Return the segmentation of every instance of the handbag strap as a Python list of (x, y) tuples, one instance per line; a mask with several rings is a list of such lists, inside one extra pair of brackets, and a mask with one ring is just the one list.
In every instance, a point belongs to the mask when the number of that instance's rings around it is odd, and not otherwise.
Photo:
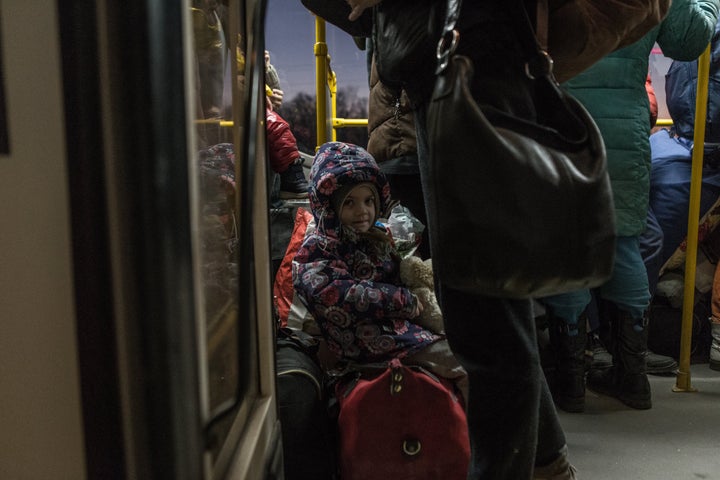
[[(534, 27), (526, 9), (524, 0), (517, 0), (518, 7), (521, 11), (520, 15), (513, 15), (516, 29), (524, 48), (528, 55), (528, 60), (525, 65), (526, 74), (531, 78), (535, 78), (539, 76), (552, 76), (552, 59), (547, 51), (548, 40), (549, 12), (547, 0), (536, 0), (536, 26)], [(447, 0), (446, 18), (441, 37), (439, 41), (436, 54), (438, 61), (437, 74), (442, 73), (447, 67), (450, 58), (455, 51), (459, 42), (459, 33), (456, 28), (461, 8), (461, 0)]]
[(549, 10), (547, 0), (537, 0), (536, 15), (536, 28), (533, 30), (530, 20), (527, 15), (527, 11), (523, 8), (525, 14), (524, 16), (529, 27), (524, 30), (533, 33), (534, 31), (535, 44), (538, 49), (542, 51), (547, 51), (548, 46)]
[(524, 1), (520, 0), (522, 15), (512, 17), (517, 20), (516, 24), (516, 28), (521, 35), (521, 39), (528, 54), (529, 58), (525, 65), (526, 75), (530, 78), (534, 78), (542, 76), (552, 77), (553, 61), (548, 52), (548, 44), (549, 10), (547, 0), (536, 0), (536, 9), (535, 28), (533, 28), (533, 24), (529, 17)]
[(459, 32), (455, 29), (459, 16), (461, 4), (461, 0), (448, 0), (447, 3), (445, 22), (438, 44), (436, 54), (438, 65), (436, 71), (436, 75), (441, 74), (448, 66), (450, 58), (455, 51), (459, 40)]

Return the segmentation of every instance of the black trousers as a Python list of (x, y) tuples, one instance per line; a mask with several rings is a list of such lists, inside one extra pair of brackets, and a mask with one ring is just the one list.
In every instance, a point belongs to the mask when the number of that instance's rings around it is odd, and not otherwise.
[[(529, 300), (510, 300), (468, 294), (445, 287), (437, 277), (435, 285), (443, 312), (447, 337), (451, 348), (469, 376), (469, 396), (467, 404), (468, 423), (471, 448), (471, 462), (468, 479), (523, 480), (532, 478), (533, 467), (545, 465), (553, 461), (566, 442), (540, 363), (532, 305)], [(421, 108), (415, 112), (420, 170), (426, 209), (432, 199), (432, 192), (428, 190), (426, 110)], [(472, 161), (472, 159), (446, 159), (450, 161)], [(433, 234), (432, 225), (428, 225), (430, 238)]]

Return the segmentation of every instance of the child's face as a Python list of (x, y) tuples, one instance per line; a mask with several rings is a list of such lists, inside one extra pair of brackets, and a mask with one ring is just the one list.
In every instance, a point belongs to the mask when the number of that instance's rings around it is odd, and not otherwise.
[(376, 209), (375, 204), (375, 198), (372, 190), (367, 186), (363, 185), (359, 185), (352, 189), (343, 202), (341, 207), (340, 218), (342, 224), (350, 227), (359, 232), (366, 232), (370, 229), (374, 222)]

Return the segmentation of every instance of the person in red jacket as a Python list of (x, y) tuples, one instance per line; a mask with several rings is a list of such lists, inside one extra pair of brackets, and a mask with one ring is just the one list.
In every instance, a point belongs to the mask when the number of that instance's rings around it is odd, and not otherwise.
[(647, 75), (645, 86), (647, 92), (650, 110), (650, 125), (651, 129), (655, 127), (657, 121), (658, 113), (658, 105), (657, 100), (651, 78), (650, 74)]
[(271, 169), (280, 175), (280, 191), (279, 195), (281, 199), (306, 198), (308, 194), (308, 186), (302, 164), (303, 160), (298, 149), (296, 139), (290, 128), (289, 124), (276, 112), (269, 105), (266, 110), (266, 126), (269, 160)]
[[(308, 194), (308, 186), (302, 164), (303, 160), (298, 148), (296, 139), (287, 122), (273, 109), (280, 106), (282, 99), (282, 92), (277, 83), (274, 89), (270, 85), (266, 85), (266, 129), (269, 163), (272, 170), (280, 176), (280, 190), (279, 195), (280, 199), (307, 198)], [(245, 56), (240, 46), (240, 40), (236, 52), (236, 57), (238, 73), (237, 78), (237, 87), (240, 92), (245, 89), (244, 71), (245, 67)], [(269, 53), (266, 52), (266, 66), (270, 64)]]

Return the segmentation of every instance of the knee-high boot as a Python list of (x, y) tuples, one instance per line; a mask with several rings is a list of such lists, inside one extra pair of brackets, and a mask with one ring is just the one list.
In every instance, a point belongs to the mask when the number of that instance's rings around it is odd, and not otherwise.
[(548, 322), (550, 346), (555, 358), (555, 365), (554, 380), (551, 385), (551, 392), (558, 407), (565, 411), (573, 413), (583, 412), (585, 405), (585, 349), (587, 340), (586, 325), (587, 319), (585, 313), (578, 318), (577, 328), (571, 328), (567, 322), (555, 316), (550, 312), (547, 318)]
[(588, 375), (588, 387), (598, 392), (615, 397), (625, 404), (636, 409), (648, 409), (652, 407), (650, 386), (646, 373), (645, 353), (647, 349), (647, 319), (633, 319), (626, 312), (619, 311), (611, 320), (611, 337), (610, 348), (613, 358), (613, 366), (609, 369), (601, 371), (591, 370)]

